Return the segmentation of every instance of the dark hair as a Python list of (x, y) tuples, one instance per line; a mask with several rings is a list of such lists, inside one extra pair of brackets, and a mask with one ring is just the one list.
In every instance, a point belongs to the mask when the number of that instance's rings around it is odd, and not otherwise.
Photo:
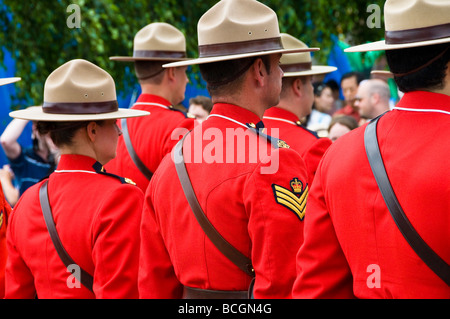
[[(402, 93), (424, 89), (438, 89), (443, 87), (446, 74), (447, 65), (450, 60), (450, 43), (440, 44), (427, 46), (386, 51), (386, 58), (391, 71), (394, 73), (394, 79)], [(435, 61), (428, 65), (425, 65), (434, 59)], [(417, 69), (417, 71), (411, 72)], [(407, 73), (404, 75), (400, 74)]]
[(318, 82), (314, 82), (316, 83), (313, 83), (314, 93), (314, 95), (319, 97), (322, 93), (324, 89), (328, 87), (331, 91), (332, 89), (332, 88), (329, 83)]
[(335, 115), (337, 116), (333, 116), (329, 126), (328, 131), (337, 123), (341, 124), (345, 126), (351, 130), (355, 129), (359, 126), (357, 121), (354, 117), (346, 115)]
[(165, 69), (161, 66), (168, 62), (156, 61), (135, 61), (134, 64), (136, 77), (137, 77), (140, 83), (160, 84), (162, 80)]
[(206, 110), (208, 113), (212, 111), (213, 104), (210, 98), (207, 98), (209, 97), (199, 95), (194, 98), (191, 98), (189, 101), (189, 105), (192, 104), (194, 104), (201, 105), (205, 111)]
[(345, 73), (342, 77), (340, 82), (342, 85), (342, 81), (349, 78), (355, 77), (357, 83), (359, 86), (359, 84), (363, 79), (364, 81), (364, 76), (360, 72), (356, 72), (352, 71), (352, 72)]
[(282, 80), (282, 89), (280, 95), (280, 97), (284, 98), (285, 97), (287, 93), (289, 88), (291, 88), (294, 82), (298, 79), (300, 79), (303, 85), (304, 83), (304, 86), (307, 82), (307, 77), (303, 76), (300, 76), (296, 77), (283, 77)]
[(331, 79), (326, 82), (326, 84), (334, 91), (339, 91), (339, 88), (340, 90), (338, 83), (333, 79)]
[(73, 139), (76, 133), (79, 129), (87, 127), (88, 123), (94, 122), (101, 126), (104, 126), (105, 121), (79, 121), (73, 122), (69, 121), (65, 122), (55, 122), (39, 121), (36, 124), (36, 128), (41, 135), (49, 134), (54, 144), (58, 147), (65, 145), (69, 146), (73, 144)]
[(199, 65), (201, 75), (206, 82), (208, 91), (211, 96), (228, 92), (232, 90), (235, 91), (239, 90), (243, 77), (246, 72), (258, 58), (262, 59), (266, 69), (269, 74), (271, 69), (270, 58), (267, 54), (263, 56), (253, 57), (232, 60), (209, 63)]

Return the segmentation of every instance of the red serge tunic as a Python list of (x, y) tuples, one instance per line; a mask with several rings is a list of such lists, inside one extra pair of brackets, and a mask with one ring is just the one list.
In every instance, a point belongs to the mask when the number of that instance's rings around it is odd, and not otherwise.
[[(252, 259), (256, 277), (254, 288), (254, 298), (290, 298), (295, 275), (295, 256), (303, 239), (303, 216), (308, 191), (305, 164), (297, 152), (287, 148), (275, 149), (266, 138), (260, 138), (245, 125), (259, 122), (260, 118), (252, 112), (234, 105), (224, 104), (215, 104), (210, 117), (190, 133), (184, 142), (184, 154), (187, 170), (200, 204), (209, 220), (223, 237), (242, 253)], [(181, 298), (183, 285), (199, 289), (244, 291), (248, 289), (251, 278), (220, 253), (204, 233), (189, 206), (181, 186), (170, 154), (163, 161), (151, 181), (146, 193), (141, 230), (141, 252), (139, 276), (139, 290), (141, 298)], [(258, 152), (264, 154), (258, 158)]]
[(268, 128), (267, 134), (273, 136), (272, 129), (277, 127), (279, 130), (279, 138), (287, 142), (287, 144), (301, 155), (307, 167), (309, 180), (311, 185), (313, 179), (318, 165), (323, 155), (332, 142), (327, 138), (320, 138), (313, 132), (302, 126), (297, 116), (286, 110), (276, 107), (272, 107), (267, 110), (264, 115), (263, 120), (266, 128)]
[(64, 247), (74, 261), (94, 278), (93, 288), (95, 295), (82, 285), (75, 282), (57, 254), (45, 224), (38, 195), (41, 182), (31, 187), (21, 198), (14, 208), (9, 220), (7, 242), (9, 256), (6, 269), (6, 298), (34, 298), (36, 294), (40, 298), (138, 298), (137, 282), (139, 247), (139, 229), (143, 200), (143, 194), (137, 186), (123, 183), (117, 178), (97, 173), (92, 165), (101, 165), (92, 158), (79, 155), (62, 155), (56, 171), (50, 175), (48, 185), (49, 200), (57, 231)]
[(6, 239), (6, 233), (8, 222), (8, 217), (11, 211), (11, 207), (6, 200), (0, 183), (0, 299), (4, 297), (5, 277), (5, 267), (7, 258)]
[[(364, 126), (345, 135), (330, 147), (319, 166), (311, 193), (305, 220), (305, 240), (297, 256), (298, 277), (295, 283), (293, 296), (297, 298), (450, 298), (450, 288), (424, 264), (415, 253), (400, 233), (385, 204), (370, 168), (364, 147)], [(412, 92), (406, 94), (395, 108), (380, 119), (377, 130), (381, 154), (391, 183), (401, 206), (413, 226), (428, 245), (449, 264), (450, 262), (450, 175), (448, 159), (450, 155), (450, 96), (427, 92)]]
[[(191, 118), (186, 118), (185, 114), (172, 108), (170, 102), (163, 98), (155, 95), (145, 94), (141, 94), (132, 109), (144, 110), (150, 112), (148, 116), (127, 119), (127, 125), (129, 132), (130, 138), (136, 153), (140, 159), (153, 174), (165, 155), (169, 153), (178, 140), (172, 137), (172, 134), (178, 137), (177, 128), (184, 132), (191, 130), (194, 126), (195, 120)], [(149, 181), (138, 169), (131, 158), (127, 149), (122, 134), (119, 138), (116, 157), (104, 166), (107, 171), (117, 175), (129, 178), (145, 193)]]

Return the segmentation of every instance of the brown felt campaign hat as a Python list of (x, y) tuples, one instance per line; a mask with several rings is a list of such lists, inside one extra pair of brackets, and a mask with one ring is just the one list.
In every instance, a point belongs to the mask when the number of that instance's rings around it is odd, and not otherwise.
[(450, 1), (446, 0), (386, 0), (384, 8), (385, 32), (385, 40), (369, 43), (348, 48), (343, 51), (347, 52), (360, 52), (384, 50), (391, 50), (432, 45), (450, 42)]
[[(337, 70), (337, 67), (330, 66), (316, 65), (312, 65), (312, 61), (310, 52), (303, 52), (299, 53), (283, 54), (280, 61), (280, 66), (284, 73), (284, 77), (292, 77), (312, 75), (326, 74)], [(305, 48), (309, 48), (305, 43), (290, 35), (282, 32), (281, 36), (282, 44), (285, 49)]]
[(88, 61), (81, 59), (76, 59), (68, 62), (59, 67), (50, 74), (47, 79), (44, 86), (44, 101), (42, 106), (35, 106), (9, 113), (10, 117), (35, 121), (91, 121), (124, 118), (148, 115), (148, 112), (128, 109), (120, 109), (118, 106), (114, 81), (110, 74), (94, 64)]
[(133, 50), (133, 56), (131, 57), (118, 56), (110, 57), (111, 60), (127, 62), (144, 61), (181, 61), (188, 60), (186, 52), (186, 42), (184, 34), (179, 30), (170, 24), (162, 22), (155, 22), (146, 26), (137, 32), (134, 39)]
[(174, 67), (215, 62), (280, 53), (310, 52), (320, 50), (317, 48), (284, 49), (281, 42), (278, 20), (276, 13), (269, 7), (255, 0), (221, 0), (204, 14), (200, 19), (197, 25), (199, 58), (188, 61), (177, 62), (164, 65), (164, 67)]

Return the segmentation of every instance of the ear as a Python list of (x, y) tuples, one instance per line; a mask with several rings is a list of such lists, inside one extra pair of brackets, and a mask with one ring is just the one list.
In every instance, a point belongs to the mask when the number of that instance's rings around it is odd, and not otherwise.
[(174, 68), (167, 68), (166, 72), (165, 72), (167, 77), (169, 81), (174, 81), (176, 77), (176, 75), (175, 77), (176, 69)]
[(380, 100), (380, 95), (377, 93), (373, 93), (370, 98), (372, 103), (372, 105), (376, 105)]
[(256, 59), (252, 67), (253, 73), (254, 79), (255, 77), (256, 82), (260, 87), (264, 86), (264, 80), (267, 75), (267, 74), (264, 63), (263, 62), (261, 58), (257, 58), (259, 59)]
[(293, 81), (292, 86), (293, 91), (295, 95), (301, 97), (303, 94), (303, 85), (304, 85), (301, 79), (299, 78), (297, 78), (297, 79)]
[(86, 129), (87, 135), (89, 139), (91, 142), (95, 142), (97, 136), (97, 132), (98, 126), (96, 122), (91, 122), (87, 125)]

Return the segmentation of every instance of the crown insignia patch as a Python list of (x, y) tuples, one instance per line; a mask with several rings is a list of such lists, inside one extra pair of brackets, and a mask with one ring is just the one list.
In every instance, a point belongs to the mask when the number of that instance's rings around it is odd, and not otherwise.
[(277, 142), (277, 146), (280, 148), (290, 148), (290, 147), (286, 142), (282, 140), (278, 140)]
[(290, 181), (290, 184), (292, 191), (279, 185), (273, 184), (272, 185), (273, 192), (275, 197), (275, 201), (279, 204), (287, 208), (295, 214), (301, 221), (304, 219), (305, 213), (306, 204), (309, 191), (308, 185), (304, 186), (302, 182), (297, 178), (295, 178)]
[(127, 184), (136, 185), (136, 183), (132, 180), (128, 178), (124, 178), (124, 180)]

